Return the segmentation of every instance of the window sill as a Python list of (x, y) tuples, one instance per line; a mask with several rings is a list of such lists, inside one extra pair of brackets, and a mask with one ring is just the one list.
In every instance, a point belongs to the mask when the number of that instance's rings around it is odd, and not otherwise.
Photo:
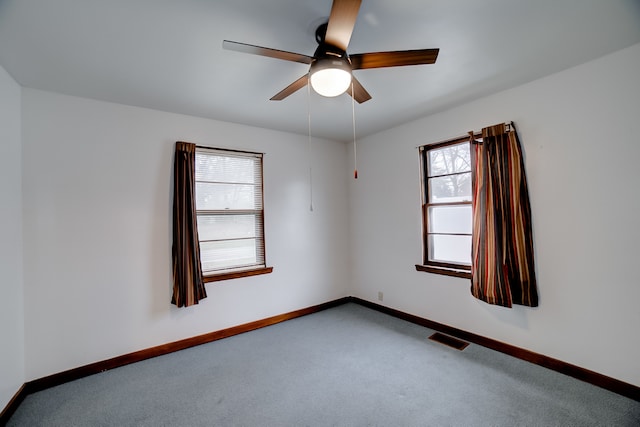
[(471, 279), (471, 275), (470, 271), (465, 270), (448, 268), (429, 266), (417, 264), (416, 263), (415, 267), (417, 271), (419, 271), (450, 276)]
[(258, 275), (267, 274), (271, 273), (273, 271), (273, 267), (265, 267), (263, 268), (243, 271), (239, 271), (227, 273), (215, 274), (216, 275), (203, 276), (203, 282), (206, 283), (227, 280)]

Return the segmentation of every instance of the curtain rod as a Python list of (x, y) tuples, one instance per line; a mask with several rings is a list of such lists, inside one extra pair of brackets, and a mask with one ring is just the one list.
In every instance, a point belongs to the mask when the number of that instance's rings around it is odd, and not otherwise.
[[(505, 127), (505, 131), (508, 132), (512, 132), (510, 131), (516, 132), (515, 124), (511, 121), (503, 123)], [(475, 140), (475, 136), (479, 134), (473, 131), (469, 131), (468, 134), (470, 139), (472, 143), (477, 144), (482, 144), (483, 141), (479, 141)], [(499, 123), (488, 127), (493, 127), (498, 126), (502, 123)]]
[[(452, 138), (446, 140), (433, 143), (424, 144), (415, 147), (419, 149), (423, 147), (439, 144), (445, 144), (459, 140), (465, 139), (469, 139), (470, 134), (473, 133), (474, 136), (481, 136), (482, 130), (478, 131), (471, 131), (467, 132), (467, 134)], [(515, 131), (515, 125), (513, 121), (503, 122), (508, 131)], [(492, 126), (500, 125), (500, 123), (497, 124)], [(487, 127), (492, 127), (491, 125)]]

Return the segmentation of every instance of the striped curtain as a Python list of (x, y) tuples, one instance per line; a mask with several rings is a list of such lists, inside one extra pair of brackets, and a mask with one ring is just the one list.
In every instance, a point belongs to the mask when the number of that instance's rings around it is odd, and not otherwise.
[(534, 307), (538, 305), (538, 297), (534, 267), (534, 260), (530, 205), (521, 148), (513, 123), (508, 125), (500, 124), (482, 129), (482, 142), (476, 142), (471, 134), (471, 156), (474, 169), (472, 182), (473, 200), (472, 276), (471, 292), (475, 297), (488, 303), (508, 307), (517, 304)]
[(174, 168), (173, 232), (173, 246), (172, 250), (173, 262), (173, 294), (171, 303), (179, 307), (186, 307), (196, 304), (206, 296), (202, 275), (197, 227), (197, 221), (195, 205), (195, 144), (183, 142), (177, 142), (175, 147)]

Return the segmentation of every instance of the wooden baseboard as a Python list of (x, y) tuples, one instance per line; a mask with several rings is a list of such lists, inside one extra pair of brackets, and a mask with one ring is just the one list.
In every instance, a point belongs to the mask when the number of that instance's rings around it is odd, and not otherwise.
[(30, 381), (25, 383), (5, 408), (0, 415), (0, 426), (5, 425), (16, 409), (28, 394), (33, 393), (91, 375), (155, 357), (251, 331), (328, 309), (349, 302), (350, 298), (346, 297), (310, 307), (229, 328), (157, 346), (86, 365)]
[(608, 390), (640, 402), (640, 387), (559, 360), (508, 344), (456, 328), (403, 312), (355, 297), (350, 297), (349, 301), (378, 311), (458, 338), (541, 366)]
[(258, 329), (299, 317), (314, 313), (343, 304), (348, 301), (348, 297), (337, 300), (256, 321), (174, 342), (161, 345), (86, 365), (31, 381), (26, 383), (27, 393), (32, 393), (94, 374), (144, 360), (178, 351)]
[(65, 371), (27, 382), (22, 386), (0, 414), (0, 426), (5, 425), (17, 408), (27, 395), (94, 374), (144, 360), (251, 331), (299, 317), (318, 312), (347, 303), (352, 302), (401, 319), (477, 344), (544, 367), (600, 387), (640, 402), (640, 387), (552, 358), (472, 333), (355, 297), (345, 297), (318, 305), (221, 330), (127, 354)]
[(5, 426), (10, 418), (28, 394), (26, 390), (26, 384), (23, 384), (13, 397), (8, 403), (5, 407), (0, 414), (0, 426)]

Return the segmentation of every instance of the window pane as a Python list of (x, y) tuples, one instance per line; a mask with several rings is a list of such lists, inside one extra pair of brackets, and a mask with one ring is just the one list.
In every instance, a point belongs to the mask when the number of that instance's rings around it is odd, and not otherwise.
[(202, 152), (196, 152), (196, 181), (219, 182), (242, 183), (255, 183), (260, 175), (260, 161), (258, 158), (244, 157), (240, 157)]
[(200, 241), (200, 255), (204, 274), (245, 270), (265, 265), (262, 205), (262, 155), (258, 153), (243, 153), (217, 149), (199, 148), (196, 151), (196, 162), (195, 185), (198, 234)]
[(471, 172), (461, 174), (428, 179), (428, 185), (429, 203), (440, 203), (466, 201), (471, 201)]
[(242, 266), (260, 265), (264, 263), (263, 259), (259, 259), (255, 239), (244, 239), (240, 240), (236, 240), (209, 242), (200, 242), (200, 253), (203, 272), (209, 272), (214, 270), (227, 269)]
[(428, 208), (428, 224), (430, 233), (447, 233), (472, 234), (472, 209), (471, 205), (465, 205), (463, 206), (432, 206)]
[(470, 171), (471, 167), (469, 145), (468, 141), (460, 144), (451, 145), (436, 149), (429, 150), (428, 154), (429, 162), (428, 168), (429, 176), (435, 176)]
[(262, 205), (260, 188), (254, 185), (236, 184), (216, 184), (200, 182), (196, 182), (196, 210), (220, 210), (261, 209)]
[(257, 215), (198, 215), (197, 222), (199, 239), (202, 241), (247, 238), (254, 238), (262, 235), (258, 226), (262, 222), (256, 219)]
[(456, 263), (471, 265), (471, 236), (441, 235), (429, 235), (429, 261)]

